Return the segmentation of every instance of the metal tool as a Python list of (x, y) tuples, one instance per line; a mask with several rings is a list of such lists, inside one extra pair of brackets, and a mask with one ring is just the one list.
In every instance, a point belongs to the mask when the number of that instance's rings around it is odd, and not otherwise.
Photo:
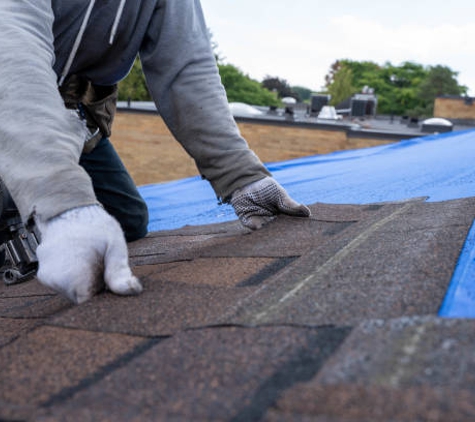
[(4, 284), (11, 285), (27, 281), (35, 276), (38, 268), (38, 260), (36, 254), (36, 250), (40, 242), (40, 235), (39, 231), (34, 223), (28, 224), (23, 224), (18, 210), (5, 185), (0, 178), (0, 274), (3, 278)]

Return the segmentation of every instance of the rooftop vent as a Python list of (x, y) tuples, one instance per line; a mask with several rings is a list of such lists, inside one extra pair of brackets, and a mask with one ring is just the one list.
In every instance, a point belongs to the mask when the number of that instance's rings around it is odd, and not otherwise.
[(370, 116), (374, 117), (376, 113), (377, 103), (377, 99), (375, 95), (371, 92), (372, 93), (366, 93), (356, 94), (352, 97), (350, 101), (351, 117), (359, 117)]
[(422, 132), (427, 133), (442, 133), (451, 132), (453, 129), (453, 124), (449, 120), (442, 118), (430, 118), (422, 121)]
[(321, 110), (318, 115), (318, 118), (321, 119), (338, 120), (342, 118), (341, 116), (336, 113), (335, 107), (331, 106), (323, 106)]
[(323, 107), (328, 105), (330, 100), (330, 96), (328, 95), (312, 95), (311, 99), (310, 114), (313, 115), (317, 115), (321, 111)]

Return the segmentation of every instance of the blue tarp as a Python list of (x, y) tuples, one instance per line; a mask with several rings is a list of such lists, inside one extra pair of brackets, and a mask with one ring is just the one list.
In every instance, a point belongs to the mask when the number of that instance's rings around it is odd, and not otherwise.
[[(295, 200), (308, 204), (319, 202), (338, 204), (361, 204), (400, 200), (418, 197), (428, 197), (428, 201), (442, 201), (475, 196), (475, 130), (469, 130), (417, 138), (383, 146), (338, 152), (275, 163), (265, 164), (273, 175), (286, 189)], [(153, 231), (177, 228), (187, 225), (200, 225), (233, 220), (237, 218), (229, 205), (219, 205), (210, 185), (197, 177), (170, 182), (143, 186), (139, 188), (149, 207), (151, 219), (149, 229)], [(462, 255), (456, 272), (464, 274), (463, 281), (454, 278), (443, 306), (444, 316), (475, 316), (475, 270), (474, 241), (468, 238), (466, 247), (470, 250)], [(463, 294), (463, 309), (458, 308), (459, 286), (463, 285), (470, 294)]]
[(448, 290), (445, 298), (439, 313), (440, 316), (446, 317), (475, 318), (475, 224), (473, 224), (467, 238), (463, 249), (461, 253)]

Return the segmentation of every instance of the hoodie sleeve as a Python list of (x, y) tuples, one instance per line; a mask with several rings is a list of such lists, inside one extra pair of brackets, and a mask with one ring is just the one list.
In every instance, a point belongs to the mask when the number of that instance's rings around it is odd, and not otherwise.
[(238, 188), (269, 175), (269, 173), (241, 136), (229, 108), (225, 91), (222, 85), (210, 43), (207, 29), (199, 0), (160, 0), (156, 8), (140, 53), (141, 60), (149, 89), (162, 117), (175, 137), (195, 161), (202, 176), (210, 182), (218, 197), (226, 200), (233, 191)]
[(0, 173), (12, 196), (25, 222), (35, 213), (41, 219), (46, 220), (74, 207), (97, 203), (89, 177), (78, 164), (85, 131), (78, 118), (67, 111), (58, 92), (56, 75), (52, 68), (54, 59), (52, 24), (54, 19), (50, 0), (1, 0), (0, 7), (0, 84)]

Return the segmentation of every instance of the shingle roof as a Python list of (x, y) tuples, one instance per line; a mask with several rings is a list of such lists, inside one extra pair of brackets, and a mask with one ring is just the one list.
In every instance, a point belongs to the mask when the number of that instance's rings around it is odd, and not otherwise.
[[(359, 422), (366, 421), (471, 421), (475, 419), (474, 353), (475, 325), (471, 319), (439, 317), (453, 315), (451, 305), (461, 297), (464, 308), (472, 307), (475, 246), (474, 145), (472, 131), (408, 140), (392, 145), (307, 158), (268, 166), (296, 200), (311, 204), (313, 215), (309, 219), (281, 217), (255, 233), (245, 229), (217, 204), (210, 190), (201, 197), (195, 184), (182, 181), (162, 185), (160, 200), (179, 217), (180, 228), (158, 227), (146, 238), (129, 245), (131, 264), (146, 288), (139, 297), (118, 297), (106, 292), (77, 307), (34, 281), (12, 286), (0, 285), (0, 421), (30, 420), (35, 421), (99, 420), (128, 421), (190, 420)], [(191, 185), (196, 203), (181, 203)], [(177, 224), (162, 207), (158, 217)], [(172, 202), (166, 198), (169, 192), (178, 197)], [(190, 221), (185, 213), (198, 215)]]
[(255, 233), (245, 230), (236, 221), (155, 232), (128, 247), (135, 273), (143, 280), (145, 291), (138, 297), (118, 297), (106, 292), (76, 307), (35, 282), (0, 288), (0, 420), (27, 420), (50, 421), (73, 420), (153, 421), (161, 420), (312, 421), (466, 421), (475, 419), (475, 385), (473, 379), (475, 326), (472, 320), (438, 318), (438, 313), (475, 213), (475, 197), (430, 203), (420, 199), (361, 205), (338, 205), (314, 203), (312, 219), (281, 217)]

